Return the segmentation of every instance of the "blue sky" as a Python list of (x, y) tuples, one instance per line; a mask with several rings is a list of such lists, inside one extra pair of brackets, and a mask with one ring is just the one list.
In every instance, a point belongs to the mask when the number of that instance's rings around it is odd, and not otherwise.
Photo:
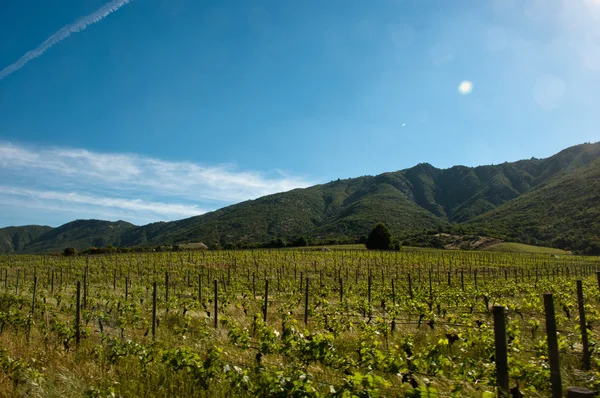
[(261, 195), (337, 179), (397, 170), (425, 161), (441, 168), (459, 164), (472, 166), (550, 155), (568, 146), (598, 139), (597, 94), (600, 88), (600, 0), (379, 0), (375, 2), (345, 0), (307, 1), (77, 0), (2, 0), (0, 8), (0, 225), (45, 224), (56, 226), (76, 218), (124, 219), (139, 224), (187, 217)]

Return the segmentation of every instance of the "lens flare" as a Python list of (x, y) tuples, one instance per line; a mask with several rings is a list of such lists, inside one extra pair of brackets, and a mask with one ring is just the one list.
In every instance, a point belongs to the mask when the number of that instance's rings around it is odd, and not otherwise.
[(461, 95), (466, 95), (472, 92), (473, 87), (473, 83), (471, 81), (465, 80), (460, 83), (458, 87), (458, 90)]

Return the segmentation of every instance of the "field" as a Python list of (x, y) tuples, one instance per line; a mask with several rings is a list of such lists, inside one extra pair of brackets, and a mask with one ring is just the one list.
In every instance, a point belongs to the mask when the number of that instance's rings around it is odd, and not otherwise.
[[(511, 242), (503, 242), (489, 246), (488, 246), (480, 250), (496, 252), (521, 253), (544, 254), (563, 255), (570, 254), (563, 250), (549, 247), (537, 246)], [(328, 245), (303, 248), (303, 250), (320, 250), (324, 249), (335, 250), (366, 250), (364, 244), (348, 244), (344, 245)], [(403, 246), (405, 247), (401, 248), (405, 251), (424, 250), (437, 250), (437, 249), (418, 247)], [(291, 248), (289, 249), (298, 250)]]
[[(431, 251), (372, 252), (357, 250), (313, 251), (287, 250), (259, 250), (251, 251), (205, 251), (78, 257), (0, 256), (0, 396), (57, 397), (155, 397), (203, 396), (210, 397), (395, 397), (494, 397), (498, 383), (496, 369), (497, 340), (493, 311), (498, 304), (507, 308), (506, 327), (509, 385), (528, 397), (550, 397), (550, 368), (543, 293), (553, 293), (562, 386), (600, 387), (600, 358), (593, 350), (600, 331), (600, 296), (596, 273), (599, 258), (589, 257), (489, 252)], [(575, 280), (583, 280), (587, 337), (592, 348), (590, 371), (585, 368)]]
[(526, 253), (550, 254), (557, 255), (565, 255), (568, 253), (563, 250), (555, 248), (535, 246), (518, 243), (510, 242), (505, 242), (489, 246), (482, 250), (489, 251), (503, 252)]

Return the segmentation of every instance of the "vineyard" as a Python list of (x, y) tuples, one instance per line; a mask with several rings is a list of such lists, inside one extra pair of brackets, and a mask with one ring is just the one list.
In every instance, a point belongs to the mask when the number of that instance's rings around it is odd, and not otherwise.
[(262, 397), (491, 397), (499, 395), (537, 397), (557, 396), (570, 385), (600, 389), (600, 359), (595, 350), (600, 333), (599, 259), (591, 257), (430, 250), (389, 252), (349, 251), (249, 250), (127, 254), (83, 257), (0, 256), (0, 396), (139, 397), (235, 396)]

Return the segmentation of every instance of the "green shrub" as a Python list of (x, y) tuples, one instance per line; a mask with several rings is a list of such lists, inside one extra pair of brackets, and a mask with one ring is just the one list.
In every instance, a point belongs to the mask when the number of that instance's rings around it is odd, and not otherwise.
[(367, 249), (372, 250), (388, 250), (392, 248), (392, 235), (389, 229), (382, 223), (377, 223), (369, 235), (367, 239), (366, 245)]

